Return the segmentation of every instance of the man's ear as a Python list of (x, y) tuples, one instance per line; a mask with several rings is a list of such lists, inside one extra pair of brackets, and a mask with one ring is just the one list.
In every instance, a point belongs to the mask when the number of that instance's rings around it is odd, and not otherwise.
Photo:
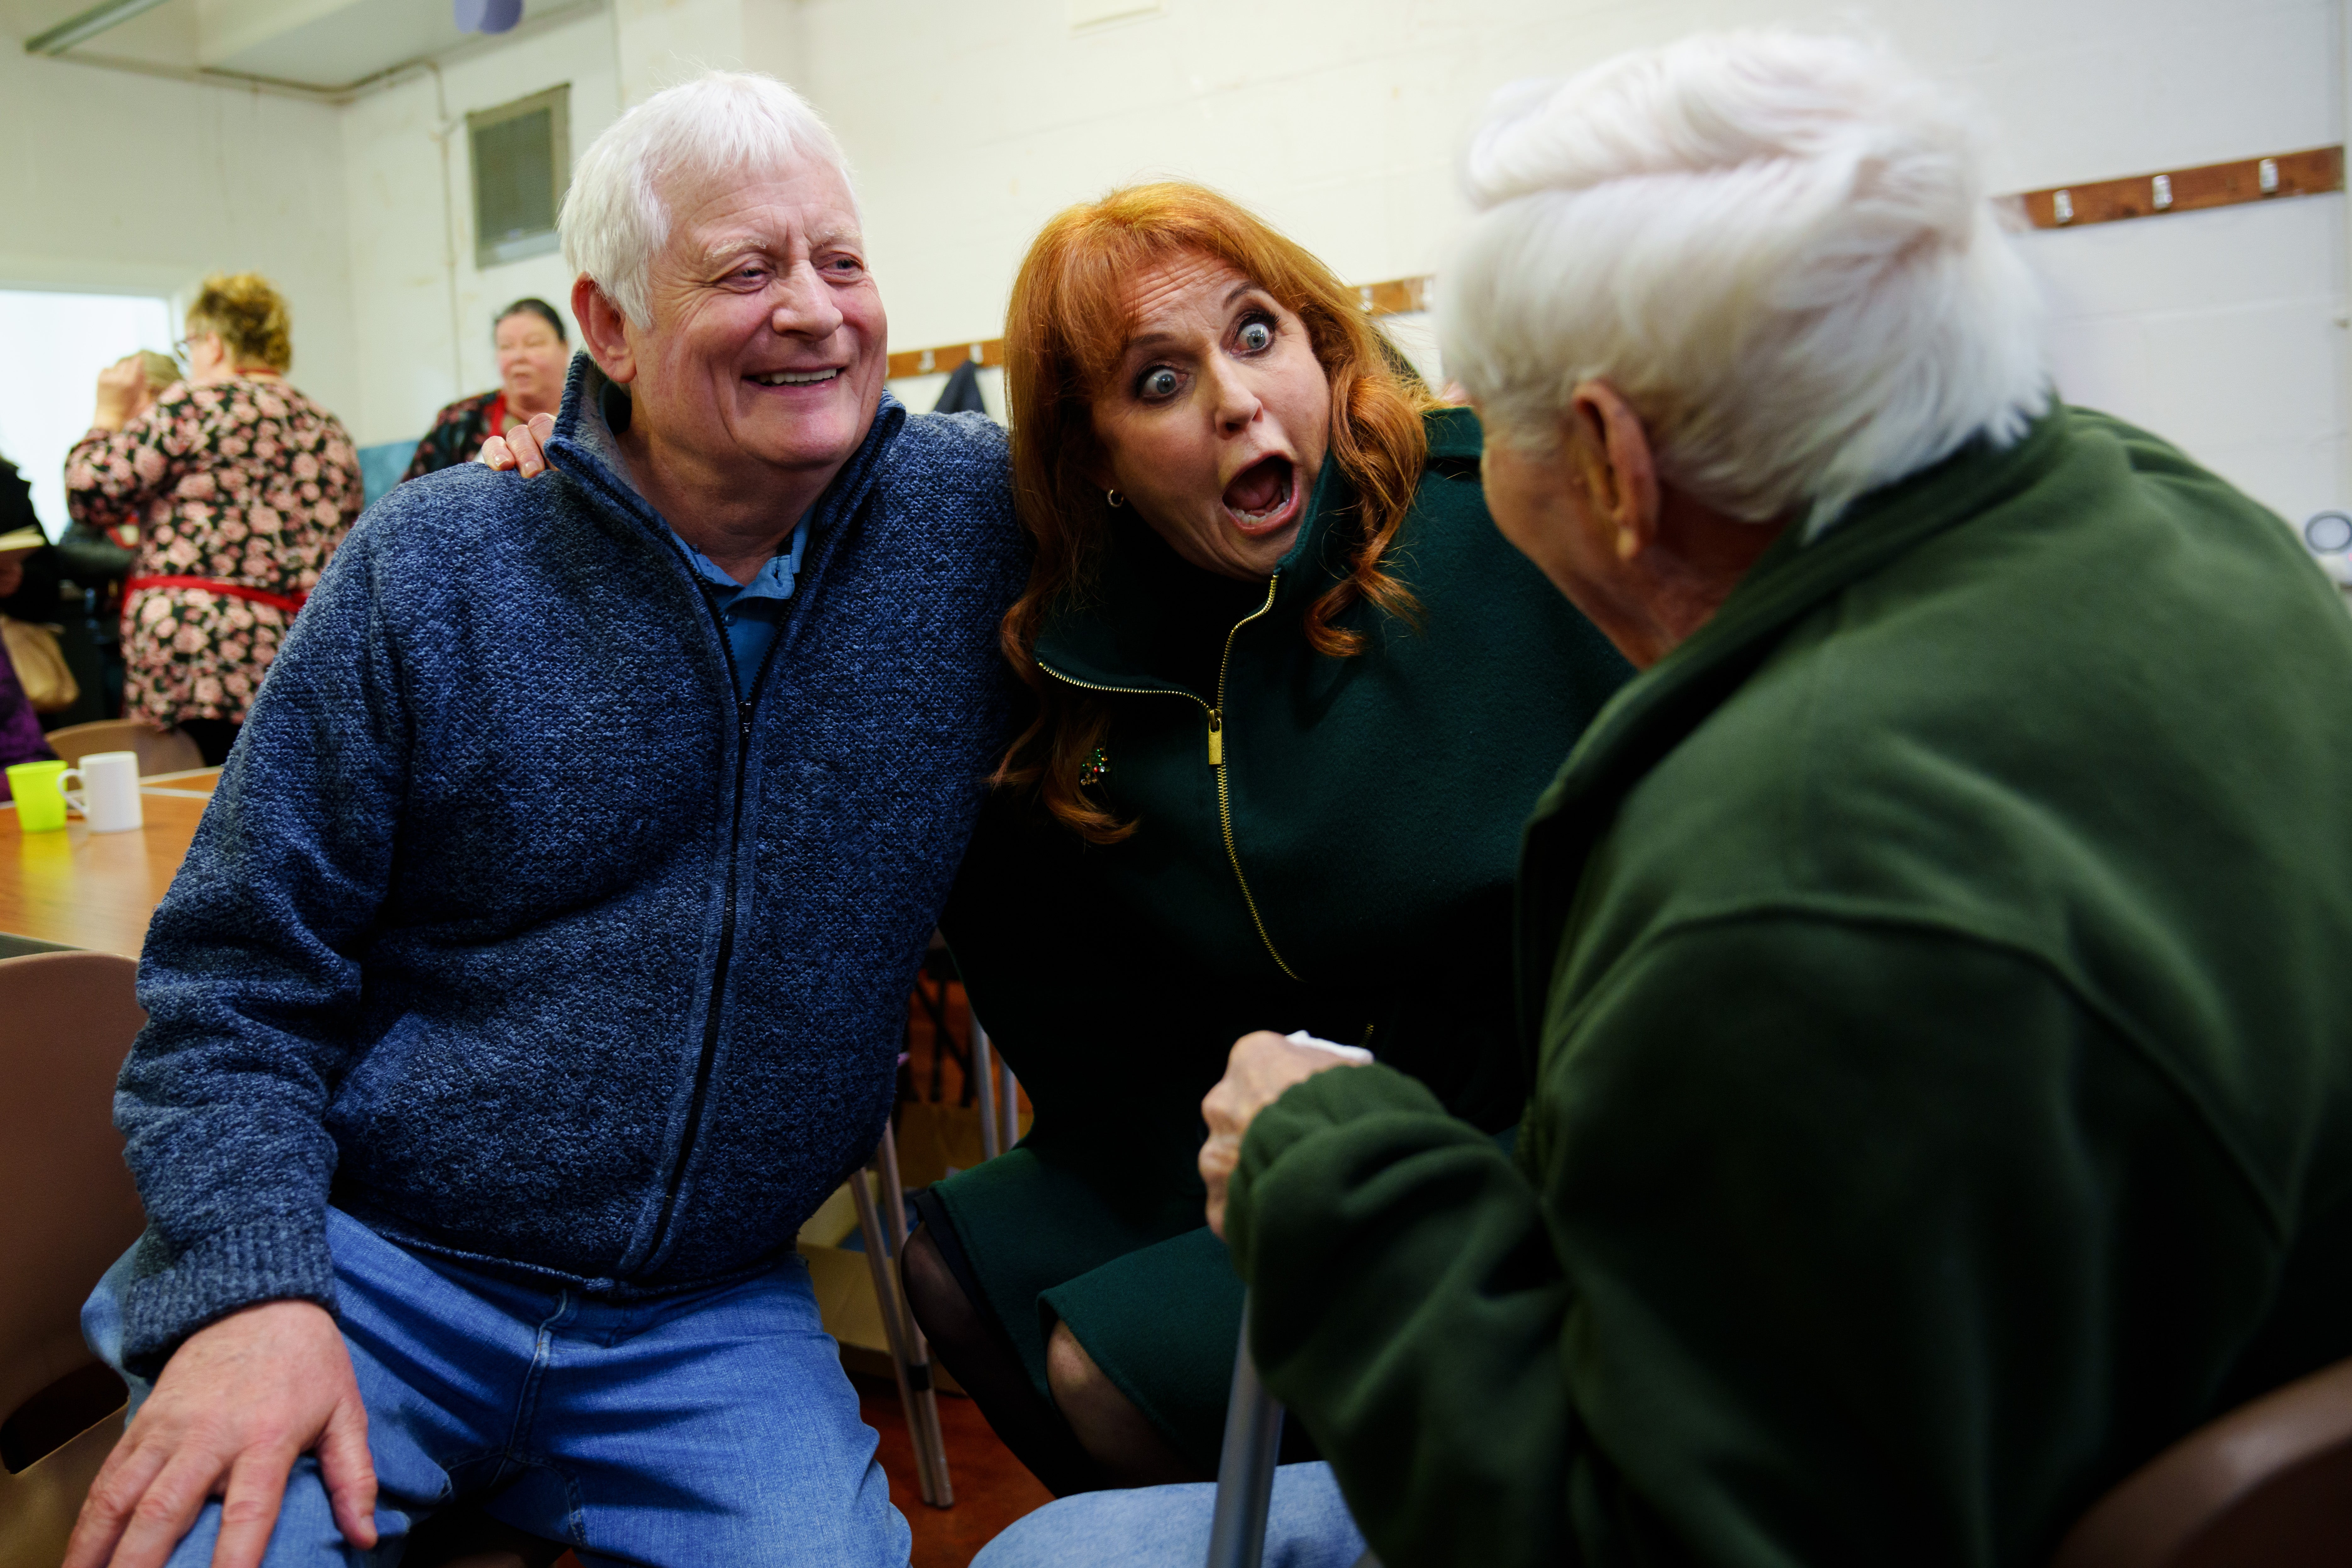
[(1570, 420), (1580, 428), (1594, 510), (1614, 530), (1619, 558), (1632, 561), (1656, 542), (1662, 508), (1654, 452), (1641, 418), (1619, 392), (1606, 380), (1593, 379), (1580, 384), (1571, 394)]
[(619, 308), (593, 279), (583, 272), (575, 279), (572, 293), (572, 314), (580, 328), (583, 343), (609, 380), (624, 386), (634, 380), (635, 374), (634, 353), (627, 340), (625, 317)]

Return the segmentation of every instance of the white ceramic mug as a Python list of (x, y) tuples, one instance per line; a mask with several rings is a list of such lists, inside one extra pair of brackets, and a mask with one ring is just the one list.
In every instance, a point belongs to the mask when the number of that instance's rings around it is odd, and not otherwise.
[[(140, 789), (139, 759), (136, 752), (89, 752), (58, 776), (58, 785), (68, 806), (83, 814), (92, 832), (106, 833), (138, 829), (143, 825)], [(79, 795), (67, 787), (75, 781), (83, 785)]]

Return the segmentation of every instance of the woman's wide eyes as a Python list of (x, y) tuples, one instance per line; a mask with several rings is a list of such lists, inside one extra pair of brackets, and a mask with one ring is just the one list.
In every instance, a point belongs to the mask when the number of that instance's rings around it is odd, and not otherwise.
[[(1234, 341), (1239, 353), (1254, 355), (1265, 352), (1274, 344), (1276, 334), (1275, 323), (1262, 317), (1255, 317), (1240, 324)], [(1163, 401), (1173, 396), (1181, 389), (1182, 380), (1177, 372), (1168, 366), (1157, 366), (1144, 373), (1137, 385), (1137, 394), (1146, 400)]]

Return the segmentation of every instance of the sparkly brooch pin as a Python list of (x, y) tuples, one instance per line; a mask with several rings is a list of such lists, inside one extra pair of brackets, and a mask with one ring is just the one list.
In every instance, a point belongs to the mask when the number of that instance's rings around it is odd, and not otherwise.
[(1092, 786), (1099, 782), (1107, 774), (1108, 766), (1105, 748), (1098, 746), (1092, 750), (1082, 764), (1078, 773), (1078, 783), (1083, 787)]

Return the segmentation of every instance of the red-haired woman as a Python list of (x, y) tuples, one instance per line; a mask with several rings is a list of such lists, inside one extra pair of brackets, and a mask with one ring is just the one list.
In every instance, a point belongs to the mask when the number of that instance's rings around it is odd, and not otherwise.
[(1479, 427), (1467, 410), (1437, 406), (1328, 269), (1237, 205), (1195, 185), (1129, 188), (1059, 215), (1036, 239), (1015, 283), (1006, 336), (1016, 488), (1036, 552), (1033, 579), (1003, 625), (1005, 651), (1034, 694), (1034, 720), (1013, 745), (942, 923), (977, 1009), (1034, 1100), (1035, 1124), (1017, 1150), (930, 1189), (906, 1268), (914, 1303), (942, 1359), (1025, 1463), (1057, 1491), (1208, 1477), (1215, 1466), (1243, 1290), (1202, 1217), (1200, 1104), (1238, 1035), (1272, 1024), (1359, 1046), (1426, 1082), (1459, 1116), (1497, 1133), (1518, 1120), (1525, 1089), (1511, 1006), (1511, 886), (1522, 819), (1627, 668), (1601, 636), (1496, 533), (1481, 498)]

